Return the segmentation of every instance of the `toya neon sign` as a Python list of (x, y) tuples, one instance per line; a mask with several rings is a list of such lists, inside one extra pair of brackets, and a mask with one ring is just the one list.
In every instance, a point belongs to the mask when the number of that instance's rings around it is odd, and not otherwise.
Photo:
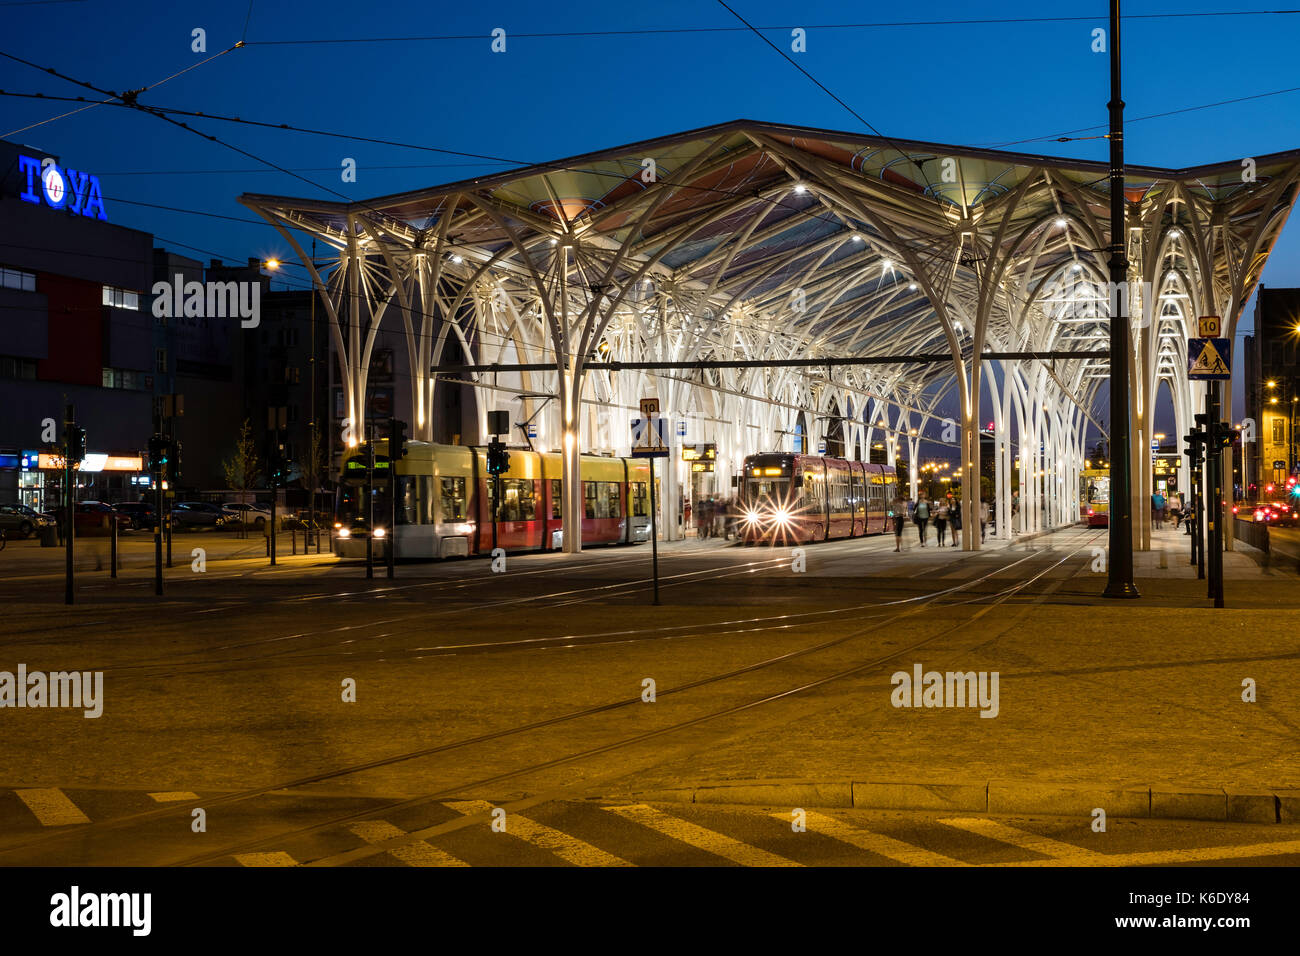
[(20, 176), (25, 177), (25, 188), (18, 198), (39, 205), (43, 203), (54, 209), (67, 209), (75, 214), (107, 221), (106, 210), (98, 177), (69, 168), (60, 168), (51, 157), (43, 160), (20, 154), (18, 160)]

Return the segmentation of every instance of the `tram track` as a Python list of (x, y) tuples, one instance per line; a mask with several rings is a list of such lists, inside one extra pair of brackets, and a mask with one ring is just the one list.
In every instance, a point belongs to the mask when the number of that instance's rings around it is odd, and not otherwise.
[[(267, 654), (179, 663), (174, 658), (261, 647), (397, 624), (400, 630), (374, 636), (374, 641), (399, 633), (402, 625), (417, 624), (439, 616), (463, 613), (462, 606), (435, 611), (426, 609), (401, 616), (322, 629), (186, 651), (171, 656), (96, 668), (117, 676), (162, 678), (199, 673), (214, 673), (266, 664), (292, 664), (324, 659), (334, 650), (356, 643), (356, 637), (304, 647), (297, 645)], [(591, 596), (537, 606), (539, 610), (549, 610), (612, 597), (622, 597), (648, 590), (654, 585), (652, 577), (626, 582), (592, 585), (473, 606), (477, 615), (495, 608), (510, 608), (558, 597), (587, 594)], [(661, 589), (777, 569), (789, 564), (791, 558), (785, 555), (746, 562), (738, 567), (733, 563), (661, 577)], [(492, 644), (503, 649), (556, 646), (580, 646), (617, 641), (603, 640), (605, 633), (586, 635), (560, 635), (537, 639), (520, 639)], [(753, 625), (786, 618), (790, 615), (778, 614), (703, 625), (711, 635), (785, 629), (782, 625), (767, 627), (743, 627), (731, 632), (718, 631), (717, 627), (733, 624)], [(924, 595), (895, 602), (873, 602), (802, 613), (825, 618), (923, 599)], [(473, 645), (453, 644), (432, 648), (434, 656), (473, 652)], [(369, 648), (362, 651), (369, 656), (418, 656), (409, 652)], [(344, 655), (352, 662), (362, 659), (349, 652)], [(826, 544), (848, 544), (853, 538)], [(604, 561), (581, 567), (605, 566)], [(700, 631), (700, 625), (682, 625)], [(224, 667), (231, 665), (246, 665), (241, 668)], [(649, 632), (663, 629), (644, 629)]]
[[(178, 861), (174, 865), (198, 865), (379, 814), (416, 807), (463, 793), (621, 749), (791, 697), (882, 665), (970, 625), (1089, 547), (1094, 536), (1031, 576), (993, 594), (969, 596), (958, 602), (939, 603), (940, 599), (968, 589), (1035, 558), (1055, 557), (1056, 552), (1035, 552), (999, 566), (971, 580), (899, 602), (911, 605), (893, 616), (842, 636), (658, 691), (659, 698), (701, 689), (838, 646), (933, 608), (988, 602), (975, 615), (920, 639), (835, 672), (777, 692), (668, 725), (438, 791), (333, 818), (312, 825)], [(274, 791), (291, 790), (470, 747), (478, 746), (626, 708), (641, 702), (639, 696), (609, 702), (483, 734), (272, 784), (206, 799), (207, 808), (243, 802)], [(185, 808), (160, 808), (0, 847), (0, 856), (89, 834), (97, 837), (174, 815)], [(377, 844), (373, 852), (383, 852), (385, 844)]]

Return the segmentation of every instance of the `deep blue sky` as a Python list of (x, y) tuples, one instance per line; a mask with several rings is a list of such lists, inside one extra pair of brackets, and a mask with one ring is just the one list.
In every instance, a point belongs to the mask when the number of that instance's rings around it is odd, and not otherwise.
[[(458, 4), (341, 0), (277, 5), (254, 0), (245, 46), (145, 93), (140, 101), (530, 161), (551, 159), (741, 117), (862, 132), (862, 124), (749, 32), (528, 39), (519, 33), (741, 26), (723, 7), (703, 0), (617, 5), (595, 2)], [(1106, 123), (1107, 57), (1090, 51), (1092, 28), (1105, 25), (1106, 2), (935, 2), (919, 6), (737, 0), (731, 5), (752, 23), (784, 28), (767, 33), (788, 51), (791, 26), (808, 28), (808, 50), (797, 61), (886, 135), (958, 144), (994, 145)], [(159, 244), (203, 259), (214, 253), (231, 260), (289, 252), (269, 227), (131, 205), (126, 199), (249, 219), (235, 199), (242, 191), (359, 198), (459, 179), (503, 166), (425, 152), (195, 120), (192, 125), (337, 191), (319, 189), (144, 114), (103, 106), (21, 133), (6, 134), (75, 107), (0, 96), (0, 137), (29, 143), (101, 176), (112, 220), (155, 233)], [(114, 90), (147, 86), (205, 58), (191, 51), (191, 29), (206, 28), (208, 56), (235, 43), (243, 33), (248, 1), (179, 3), (73, 2), (1, 5), (0, 49)], [(1126, 21), (1124, 41), (1128, 118), (1300, 86), (1294, 67), (1300, 16), (1273, 15)], [(1179, 167), (1300, 147), (1300, 92), (1130, 124), (1126, 148), (1130, 162)], [(0, 89), (67, 95), (86, 91), (19, 64), (0, 59)], [(1300, 285), (1300, 239), (1289, 225), (1264, 274), (1268, 285)], [(260, 41), (469, 34), (469, 40), (262, 46)], [(1106, 140), (1019, 144), (1024, 151), (1105, 159)], [(1230, 0), (1194, 0), (1181, 4), (1129, 3), (1128, 14), (1225, 10)], [(934, 26), (935, 19), (1096, 16), (1080, 22)], [(817, 30), (817, 25), (914, 19), (925, 26)], [(508, 31), (507, 53), (491, 54), (488, 35), (495, 26)], [(339, 169), (344, 156), (360, 165), (356, 184), (341, 183)]]

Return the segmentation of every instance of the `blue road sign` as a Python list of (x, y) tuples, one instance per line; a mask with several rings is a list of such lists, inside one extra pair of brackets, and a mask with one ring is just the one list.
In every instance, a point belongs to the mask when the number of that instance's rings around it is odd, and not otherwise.
[(1188, 338), (1188, 378), (1196, 380), (1231, 380), (1231, 340), (1224, 338)]
[(683, 437), (687, 436), (687, 422), (684, 420), (678, 420), (676, 431), (678, 436)]
[[(632, 457), (668, 457), (670, 453), (668, 438), (668, 421), (661, 416), (648, 420), (637, 418), (631, 420), (632, 438)], [(647, 427), (649, 423), (653, 423), (653, 428)]]

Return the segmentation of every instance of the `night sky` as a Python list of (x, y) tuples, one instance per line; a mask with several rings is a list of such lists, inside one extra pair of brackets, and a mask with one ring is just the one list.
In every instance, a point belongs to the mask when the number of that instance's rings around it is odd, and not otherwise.
[[(162, 80), (246, 39), (246, 44), (140, 95), (140, 102), (374, 137), (529, 164), (742, 117), (866, 133), (861, 121), (799, 73), (717, 2), (600, 5), (586, 0), (546, 6), (509, 2), (442, 6), (416, 2), (263, 3), (129, 3), (88, 0), (82, 2), (0, 3), (0, 49), (108, 90), (138, 89)], [(1091, 52), (1091, 30), (1105, 24), (1105, 2), (932, 3), (919, 6), (739, 0), (731, 6), (788, 51), (791, 27), (808, 29), (808, 51), (796, 60), (883, 134), (898, 137), (1105, 160), (1106, 139), (1053, 142), (1064, 131), (1099, 127), (1077, 135), (1102, 134), (1106, 122), (1107, 56)], [(101, 176), (111, 221), (153, 232), (158, 244), (199, 259), (288, 254), (272, 230), (234, 202), (245, 191), (339, 199), (375, 196), (510, 168), (507, 163), (197, 119), (183, 120), (258, 159), (136, 111), (104, 105), (24, 130), (79, 105), (2, 96), (0, 138), (27, 143)], [(1300, 145), (1300, 83), (1294, 72), (1300, 14), (1128, 19), (1124, 37), (1128, 159), (1135, 163), (1179, 167), (1281, 151)], [(0, 60), (0, 90), (94, 96), (73, 84), (11, 60)], [(1263, 274), (1269, 286), (1300, 285), (1300, 238), (1290, 225)], [(1082, 17), (1077, 21), (942, 25), (934, 20)], [(1292, 92), (1147, 120), (1139, 117), (1292, 88)], [(1182, 13), (1226, 10), (1226, 0), (1177, 4)], [(1174, 4), (1129, 3), (1129, 15), (1169, 12)], [(489, 35), (496, 26), (507, 30), (507, 53), (492, 54)], [(341, 182), (340, 163), (349, 156), (359, 164), (356, 183)], [(601, 31), (709, 29), (727, 30), (598, 36)], [(903, 20), (924, 15), (915, 26), (818, 26)], [(192, 52), (192, 29), (206, 29), (207, 53)], [(384, 42), (283, 42), (401, 37), (425, 38)], [(294, 287), (306, 284), (298, 267), (282, 274)], [(259, 159), (291, 169), (308, 181), (268, 169)], [(528, 33), (580, 35), (527, 38)]]

